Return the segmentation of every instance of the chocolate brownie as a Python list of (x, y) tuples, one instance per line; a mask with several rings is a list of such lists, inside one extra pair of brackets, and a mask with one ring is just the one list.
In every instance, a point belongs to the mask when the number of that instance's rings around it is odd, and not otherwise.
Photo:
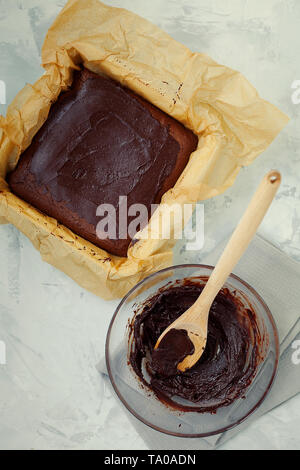
[[(114, 255), (125, 257), (131, 240), (128, 233), (119, 238), (117, 223), (117, 238), (99, 239), (96, 233), (97, 224), (101, 219), (96, 213), (98, 205), (109, 204), (115, 208), (118, 220), (120, 209), (118, 196), (127, 196), (127, 206), (138, 203), (147, 206), (148, 216), (140, 225), (146, 225), (150, 214), (151, 204), (159, 204), (163, 194), (174, 186), (185, 167), (192, 152), (197, 148), (198, 138), (180, 123), (117, 82), (84, 69), (75, 73), (71, 89), (61, 93), (57, 101), (52, 106), (47, 120), (34, 138), (28, 149), (22, 154), (15, 170), (9, 175), (8, 180), (13, 192), (47, 215), (53, 217), (77, 234), (101, 248)], [(129, 217), (128, 224), (134, 219)]]

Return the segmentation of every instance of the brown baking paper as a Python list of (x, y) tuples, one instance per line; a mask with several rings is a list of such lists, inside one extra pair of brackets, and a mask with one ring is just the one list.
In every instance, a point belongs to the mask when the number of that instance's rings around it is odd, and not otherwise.
[[(218, 195), (232, 185), (241, 167), (250, 164), (259, 154), (265, 150), (289, 119), (274, 106), (260, 98), (257, 92), (241, 74), (215, 62), (205, 54), (194, 53), (149, 22), (126, 10), (108, 7), (97, 0), (70, 0), (66, 5), (48, 32), (42, 50), (42, 62), (46, 73), (33, 85), (27, 85), (17, 96), (8, 109), (6, 118), (0, 117), (0, 222), (13, 224), (28, 237), (39, 251), (44, 260), (62, 270), (86, 289), (106, 299), (121, 297), (140, 280), (151, 273), (171, 264), (174, 240), (154, 239), (140, 240), (128, 250), (128, 258), (119, 258), (111, 255), (79, 237), (53, 219), (46, 216), (11, 193), (5, 181), (7, 173), (15, 168), (21, 153), (29, 146), (33, 137), (46, 120), (52, 103), (72, 83), (72, 72), (82, 63), (95, 73), (104, 73), (130, 88), (191, 129), (199, 136), (199, 144), (174, 188), (163, 196), (162, 202), (166, 204), (181, 203), (193, 203)], [(162, 220), (166, 206), (162, 204), (152, 217)]]

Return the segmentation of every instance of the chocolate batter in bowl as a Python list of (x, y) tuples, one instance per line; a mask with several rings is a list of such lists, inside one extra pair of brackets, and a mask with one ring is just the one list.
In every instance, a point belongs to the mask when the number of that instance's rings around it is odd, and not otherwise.
[(261, 297), (246, 283), (233, 275), (215, 300), (210, 313), (207, 347), (202, 357), (192, 369), (183, 373), (177, 371), (177, 363), (188, 353), (192, 354), (193, 346), (184, 331), (173, 331), (171, 339), (173, 345), (171, 349), (161, 343), (162, 348), (167, 347), (162, 355), (153, 351), (157, 339), (165, 328), (192, 305), (200, 293), (212, 270), (209, 266), (192, 265), (169, 268), (151, 276), (139, 284), (123, 299), (114, 316), (107, 336), (106, 356), (109, 375), (115, 391), (128, 410), (144, 423), (161, 432), (183, 437), (202, 437), (219, 433), (235, 426), (244, 420), (261, 404), (271, 387), (277, 369), (279, 350), (277, 330), (270, 312)]

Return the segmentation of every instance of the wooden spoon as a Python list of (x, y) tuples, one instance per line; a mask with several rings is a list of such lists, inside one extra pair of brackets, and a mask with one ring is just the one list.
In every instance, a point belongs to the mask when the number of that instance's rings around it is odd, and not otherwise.
[(209, 311), (215, 298), (236, 265), (249, 245), (273, 200), (281, 182), (281, 175), (278, 171), (273, 170), (264, 177), (241, 220), (232, 235), (222, 255), (212, 273), (205, 287), (196, 302), (164, 331), (157, 341), (155, 348), (156, 349), (165, 335), (172, 329), (186, 330), (190, 339), (194, 343), (195, 352), (187, 357), (178, 365), (178, 369), (183, 372), (190, 368), (199, 360), (205, 349), (207, 340)]

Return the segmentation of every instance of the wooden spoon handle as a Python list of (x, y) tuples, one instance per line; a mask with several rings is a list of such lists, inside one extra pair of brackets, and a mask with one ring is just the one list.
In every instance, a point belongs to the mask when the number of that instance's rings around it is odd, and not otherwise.
[(265, 215), (272, 202), (281, 183), (281, 174), (277, 171), (273, 170), (266, 175), (263, 179), (241, 220), (235, 230), (223, 253), (209, 279), (205, 288), (194, 306), (198, 312), (201, 312), (200, 305), (209, 308), (220, 290), (247, 248), (255, 234)]

